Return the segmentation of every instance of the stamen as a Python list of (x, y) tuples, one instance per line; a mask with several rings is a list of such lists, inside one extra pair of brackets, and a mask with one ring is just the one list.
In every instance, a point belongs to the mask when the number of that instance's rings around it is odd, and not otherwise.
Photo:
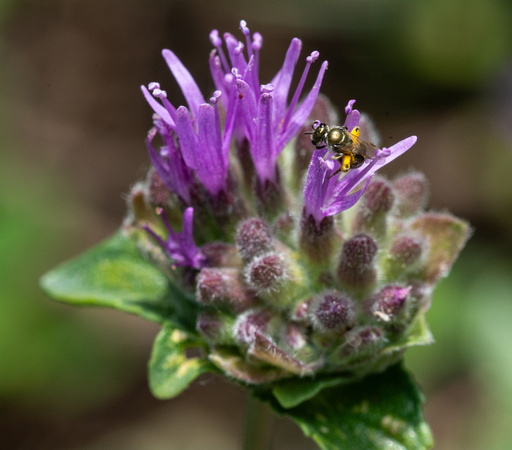
[(345, 108), (345, 112), (347, 115), (351, 113), (353, 108), (352, 108), (356, 100), (354, 99), (352, 100), (350, 100)]
[(257, 33), (253, 33), (253, 39), (252, 44), (247, 47), (251, 47), (254, 51), (253, 56), (254, 57), (252, 75), (252, 82), (254, 87), (259, 86), (259, 52), (262, 46), (263, 40), (261, 34)]
[(310, 56), (309, 55), (306, 59), (307, 63), (311, 63), (310, 64), (316, 61), (320, 55), (321, 54), (317, 51), (313, 51)]
[(377, 149), (376, 152), (376, 159), (386, 158), (386, 157), (390, 156), (391, 152), (388, 148), (384, 148), (382, 149)]
[(287, 113), (285, 117), (281, 126), (281, 130), (286, 130), (290, 121), (303, 89), (308, 73), (312, 63), (318, 59), (319, 55), (319, 51), (313, 51), (310, 56), (305, 59), (307, 63), (293, 97), (288, 108)]
[(214, 106), (215, 112), (215, 123), (222, 143), (222, 128), (220, 122), (220, 118), (218, 105), (218, 101), (221, 97), (222, 96), (222, 92), (218, 90), (216, 90), (213, 94), (213, 95), (210, 99), (210, 103)]
[(148, 84), (148, 89), (149, 91), (153, 91), (154, 89), (158, 89), (160, 88), (160, 84), (157, 82), (152, 82)]
[(176, 108), (171, 104), (167, 98), (167, 94), (166, 91), (164, 91), (158, 88), (157, 88), (153, 90), (153, 96), (160, 99), (161, 100), (163, 105), (170, 115), (171, 119), (175, 122), (176, 122)]
[(244, 44), (242, 42), (238, 42), (238, 44), (235, 48), (234, 50), (234, 54), (237, 56), (241, 54), (242, 53), (244, 48)]
[(274, 85), (269, 83), (270, 84), (262, 85), (260, 87), (260, 92), (261, 94), (270, 93), (274, 91)]
[(209, 36), (210, 40), (214, 46), (214, 47), (218, 48), (222, 46), (222, 40), (219, 36), (219, 34), (218, 30), (215, 29), (211, 31)]
[(245, 20), (241, 20), (240, 23), (240, 28), (242, 32), (245, 36), (249, 36), (250, 32), (247, 26), (247, 24)]
[(212, 43), (217, 50), (219, 55), (222, 62), (223, 71), (226, 73), (229, 72), (229, 65), (227, 61), (227, 59), (224, 52), (222, 48), (222, 39), (220, 38), (218, 30), (215, 29), (210, 32), (210, 39)]
[(242, 32), (245, 36), (246, 37), (246, 41), (247, 51), (249, 59), (251, 59), (254, 53), (253, 51), (253, 47), (250, 38), (250, 31), (245, 20), (241, 20), (240, 23), (240, 28)]
[(210, 98), (210, 102), (212, 105), (216, 105), (218, 101), (221, 97), (222, 96), (222, 92), (218, 90), (217, 90), (212, 94), (214, 95)]
[(167, 92), (158, 88), (153, 88), (153, 93), (152, 91), (153, 96), (157, 98), (162, 99), (167, 97)]
[(234, 67), (231, 70), (232, 75), (237, 79), (243, 79), (242, 75), (239, 72), (238, 68)]
[(262, 48), (263, 43), (263, 39), (261, 34), (257, 32), (253, 34), (252, 48), (257, 52)]

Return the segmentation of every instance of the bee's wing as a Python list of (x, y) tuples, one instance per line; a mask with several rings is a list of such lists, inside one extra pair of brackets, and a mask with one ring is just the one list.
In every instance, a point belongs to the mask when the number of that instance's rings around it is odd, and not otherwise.
[(378, 147), (374, 144), (368, 141), (360, 140), (359, 139), (357, 149), (357, 153), (364, 157), (364, 158), (373, 159), (375, 158)]

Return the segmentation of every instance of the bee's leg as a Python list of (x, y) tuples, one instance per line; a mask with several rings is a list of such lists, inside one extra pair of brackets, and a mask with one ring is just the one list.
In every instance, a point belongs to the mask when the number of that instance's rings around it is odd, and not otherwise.
[(321, 145), (317, 145), (315, 146), (316, 148), (317, 149), (322, 149), (326, 147), (325, 143)]
[[(338, 160), (344, 156), (343, 154), (336, 154), (331, 157), (331, 160)], [(342, 170), (342, 166), (339, 166), (341, 167), (327, 178), (329, 179), (335, 176), (341, 172)]]
[(331, 175), (327, 178), (330, 179), (338, 174), (342, 171), (342, 167), (341, 167)]
[(341, 163), (341, 169), (343, 172), (347, 172), (350, 170), (351, 166), (354, 161), (354, 158), (352, 153), (347, 153), (342, 156)]
[(340, 164), (340, 168), (327, 179), (329, 179), (341, 172), (347, 172), (349, 171), (354, 160), (353, 154), (349, 153), (344, 153), (336, 155), (335, 155), (330, 159), (335, 160), (340, 160), (341, 158)]

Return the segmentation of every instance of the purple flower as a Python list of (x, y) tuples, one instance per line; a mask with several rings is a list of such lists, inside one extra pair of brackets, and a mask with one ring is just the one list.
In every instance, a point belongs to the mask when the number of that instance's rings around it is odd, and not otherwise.
[[(316, 149), (313, 153), (304, 188), (304, 207), (306, 216), (313, 216), (318, 225), (323, 218), (335, 215), (354, 206), (368, 186), (376, 171), (410, 149), (417, 140), (416, 136), (411, 136), (388, 148), (378, 149), (374, 160), (367, 159), (360, 168), (352, 169), (339, 180), (337, 177), (330, 178), (331, 174), (336, 170), (339, 163), (326, 158), (326, 149)], [(360, 115), (358, 110), (351, 108), (356, 100), (351, 100), (345, 110), (347, 116), (344, 124), (350, 130), (359, 125)], [(351, 191), (364, 182), (364, 186), (355, 192)]]
[[(162, 54), (181, 89), (188, 105), (175, 108), (169, 101), (158, 83), (152, 83), (147, 87), (141, 86), (142, 92), (155, 113), (155, 127), (165, 144), (159, 152), (150, 144), (156, 132), (151, 132), (148, 146), (153, 165), (168, 188), (190, 205), (189, 187), (192, 170), (213, 198), (227, 189), (228, 159), (229, 148), (233, 134), (247, 137), (258, 178), (262, 185), (266, 179), (275, 182), (277, 157), (284, 147), (297, 133), (309, 115), (317, 98), (327, 62), (323, 62), (314, 85), (303, 101), (299, 102), (310, 66), (320, 55), (315, 51), (306, 59), (307, 63), (291, 101), (287, 103), (292, 77), (303, 44), (296, 38), (292, 40), (282, 67), (270, 84), (260, 86), (258, 70), (262, 36), (258, 33), (253, 34), (252, 41), (245, 21), (241, 21), (240, 27), (246, 38), (247, 60), (244, 54), (244, 44), (227, 32), (224, 37), (228, 58), (222, 48), (222, 41), (217, 30), (210, 32), (210, 38), (215, 48), (210, 57), (210, 70), (217, 90), (207, 104), (194, 79), (175, 54), (169, 50), (164, 50)], [(218, 106), (219, 98), (225, 110), (224, 130), (221, 129)], [(177, 168), (170, 167), (172, 161), (177, 161)], [(175, 144), (176, 136), (179, 141), (179, 149)]]
[[(311, 65), (320, 55), (316, 51), (306, 58), (306, 66), (290, 103), (287, 102), (292, 78), (300, 53), (302, 44), (299, 39), (294, 38), (289, 47), (282, 67), (269, 84), (261, 85), (258, 74), (259, 54), (262, 44), (262, 39), (260, 33), (254, 33), (252, 41), (245, 21), (241, 21), (240, 26), (246, 38), (246, 43), (248, 60), (243, 56), (244, 45), (227, 32), (223, 37), (228, 51), (230, 65), (222, 49), (222, 41), (215, 29), (209, 37), (216, 48), (209, 59), (213, 78), (219, 90), (226, 89), (230, 92), (228, 96), (229, 102), (239, 102), (243, 131), (249, 142), (252, 157), (260, 183), (264, 185), (265, 179), (275, 182), (277, 157), (287, 144), (297, 133), (307, 119), (316, 101), (327, 63), (323, 63), (312, 88), (299, 105), (299, 100)], [(232, 91), (236, 85), (236, 94)]]
[[(158, 83), (152, 83), (147, 87), (141, 87), (146, 99), (155, 112), (154, 122), (156, 131), (151, 131), (148, 143), (150, 156), (157, 172), (169, 189), (179, 195), (186, 203), (191, 204), (188, 192), (190, 188), (191, 171), (194, 171), (211, 196), (216, 197), (222, 191), (227, 191), (228, 155), (233, 129), (227, 121), (222, 134), (217, 100), (223, 95), (220, 91), (215, 91), (209, 103), (205, 103), (203, 96), (193, 78), (174, 53), (165, 49), (162, 54), (188, 102), (188, 108), (182, 105), (176, 109), (166, 98), (166, 92), (161, 90)], [(158, 153), (150, 143), (157, 131), (164, 142), (164, 146)], [(234, 117), (232, 108), (236, 108), (236, 103), (232, 101), (227, 110), (227, 117)], [(174, 141), (178, 138), (179, 148)], [(160, 104), (154, 97), (161, 99)], [(177, 167), (170, 167), (175, 163)]]
[(162, 216), (163, 221), (168, 231), (168, 236), (166, 242), (146, 224), (143, 225), (144, 229), (159, 243), (176, 266), (189, 266), (198, 269), (203, 268), (206, 258), (195, 244), (193, 237), (193, 215), (194, 211), (192, 207), (188, 207), (183, 214), (183, 229), (181, 233), (178, 233), (173, 230), (162, 208), (157, 208), (157, 213)]

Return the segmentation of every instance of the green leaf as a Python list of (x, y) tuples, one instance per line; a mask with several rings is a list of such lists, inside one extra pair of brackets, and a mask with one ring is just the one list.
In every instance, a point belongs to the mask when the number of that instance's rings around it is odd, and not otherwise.
[(433, 284), (437, 282), (440, 278), (446, 276), (469, 237), (471, 230), (468, 223), (450, 214), (426, 213), (419, 216), (410, 223), (410, 229), (419, 231), (423, 236), (428, 236), (430, 247), (423, 271), (422, 278), (426, 281)]
[[(356, 374), (348, 374), (319, 378), (296, 378), (278, 381), (271, 391), (282, 407), (287, 408), (295, 407), (301, 403), (312, 398), (324, 389), (330, 387), (351, 383), (362, 377)], [(404, 339), (384, 349), (381, 356), (385, 364), (389, 359), (389, 355), (394, 353), (403, 351), (407, 347), (419, 345), (426, 345), (432, 343), (433, 339), (425, 320), (424, 314), (420, 313), (416, 318)]]
[(41, 286), (46, 293), (55, 299), (74, 304), (93, 306), (104, 306), (138, 315), (146, 319), (162, 323), (170, 318), (174, 311), (171, 296), (171, 290), (174, 297), (180, 293), (170, 285), (165, 275), (147, 261), (143, 259), (133, 242), (119, 232), (99, 245), (94, 247), (75, 259), (60, 266), (43, 276), (41, 280)]
[(387, 448), (400, 449), (424, 449), (432, 447), (433, 441), (430, 430), (423, 418), (422, 409), (423, 395), (407, 372), (399, 364), (390, 368), (385, 372), (369, 376), (358, 382), (324, 389), (315, 397), (292, 408), (286, 409), (269, 396), (267, 399), (278, 413), (290, 415), (299, 425), (305, 434), (313, 439), (323, 450), (354, 449), (362, 449), (366, 450)]
[(272, 392), (282, 407), (287, 408), (295, 407), (303, 402), (312, 398), (322, 390), (326, 388), (353, 382), (356, 377), (352, 376), (337, 376), (320, 379), (314, 379), (308, 378), (284, 380), (279, 382), (273, 387)]
[(434, 340), (426, 321), (424, 312), (420, 312), (415, 319), (408, 332), (402, 347), (406, 347), (428, 345), (434, 342)]
[(196, 378), (203, 373), (208, 372), (217, 372), (216, 368), (211, 364), (207, 358), (198, 358), (200, 357), (187, 358), (186, 353), (187, 349), (198, 347), (198, 343), (186, 333), (177, 329), (170, 324), (165, 324), (155, 341), (149, 366), (149, 380), (150, 388), (154, 396), (160, 399), (167, 399), (172, 398), (180, 394)]

